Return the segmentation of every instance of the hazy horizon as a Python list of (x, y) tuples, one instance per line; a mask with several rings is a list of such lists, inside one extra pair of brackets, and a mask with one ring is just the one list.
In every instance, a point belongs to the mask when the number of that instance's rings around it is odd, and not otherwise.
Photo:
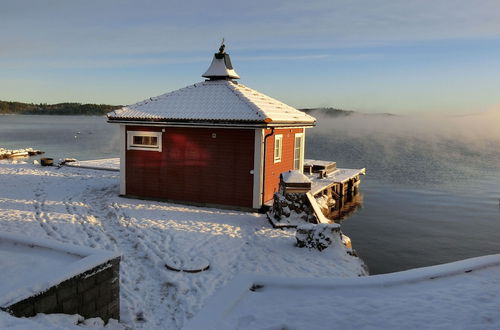
[(448, 112), (464, 114), (487, 110), (500, 104), (498, 77), (500, 73), (500, 2), (493, 0), (481, 0), (474, 2), (460, 0), (404, 2), (359, 0), (349, 2), (320, 0), (308, 3), (300, 1), (256, 1), (249, 3), (222, 1), (215, 3), (200, 1), (172, 2), (154, 1), (46, 1), (23, 0), (14, 2), (4, 2), (0, 7), (0, 42), (0, 100), (45, 103), (78, 102), (83, 103), (130, 104), (201, 81), (201, 75), (207, 68), (223, 37), (235, 68), (241, 77), (241, 83), (295, 107), (335, 107), (363, 112), (418, 113)]

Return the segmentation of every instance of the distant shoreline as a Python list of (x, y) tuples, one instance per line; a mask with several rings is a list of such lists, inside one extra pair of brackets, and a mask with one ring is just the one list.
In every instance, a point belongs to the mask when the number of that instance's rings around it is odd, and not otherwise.
[[(121, 105), (95, 104), (69, 103), (48, 104), (42, 103), (38, 104), (6, 101), (0, 101), (0, 115), (56, 115), (73, 116), (77, 115), (90, 116), (103, 116), (112, 111), (124, 107)], [(353, 115), (367, 115), (367, 114), (352, 110), (347, 110), (330, 107), (321, 107), (317, 108), (304, 108), (298, 109), (313, 116), (319, 114), (328, 116), (329, 117), (345, 117)], [(378, 113), (376, 115), (395, 116), (394, 114), (386, 113)]]
[(93, 104), (69, 103), (48, 104), (42, 103), (38, 104), (17, 102), (0, 101), (0, 114), (23, 115), (71, 115), (100, 116), (122, 107), (121, 105)]

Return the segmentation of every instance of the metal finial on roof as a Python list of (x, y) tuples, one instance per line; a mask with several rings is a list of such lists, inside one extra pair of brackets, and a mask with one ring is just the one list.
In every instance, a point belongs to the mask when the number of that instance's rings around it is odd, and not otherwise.
[(223, 79), (227, 80), (236, 79), (240, 79), (239, 75), (235, 72), (231, 62), (230, 57), (225, 51), (225, 41), (223, 37), (221, 44), (219, 48), (219, 52), (214, 54), (214, 57), (210, 66), (207, 70), (202, 76), (210, 79), (211, 80), (219, 80)]
[(225, 49), (224, 38), (222, 38), (221, 46), (220, 46), (219, 50), (219, 54), (223, 54), (225, 53)]

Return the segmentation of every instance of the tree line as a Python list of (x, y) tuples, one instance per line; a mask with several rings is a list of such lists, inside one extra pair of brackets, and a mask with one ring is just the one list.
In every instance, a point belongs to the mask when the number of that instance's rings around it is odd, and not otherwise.
[(49, 104), (43, 103), (38, 104), (30, 103), (14, 102), (0, 101), (0, 114), (18, 114), (41, 115), (104, 115), (109, 112), (122, 107), (118, 105), (94, 104), (68, 103)]

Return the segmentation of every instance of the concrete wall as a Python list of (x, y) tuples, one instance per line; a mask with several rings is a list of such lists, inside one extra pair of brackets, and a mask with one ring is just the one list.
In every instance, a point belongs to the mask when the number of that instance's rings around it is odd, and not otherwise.
[(28, 298), (18, 302), (5, 309), (13, 315), (19, 317), (30, 317), (40, 313), (49, 314), (54, 313), (79, 314), (85, 318), (100, 317), (106, 322), (111, 318), (120, 320), (120, 299), (119, 276), (119, 268), (120, 258), (115, 258), (94, 268), (82, 273), (59, 284), (42, 293)]

